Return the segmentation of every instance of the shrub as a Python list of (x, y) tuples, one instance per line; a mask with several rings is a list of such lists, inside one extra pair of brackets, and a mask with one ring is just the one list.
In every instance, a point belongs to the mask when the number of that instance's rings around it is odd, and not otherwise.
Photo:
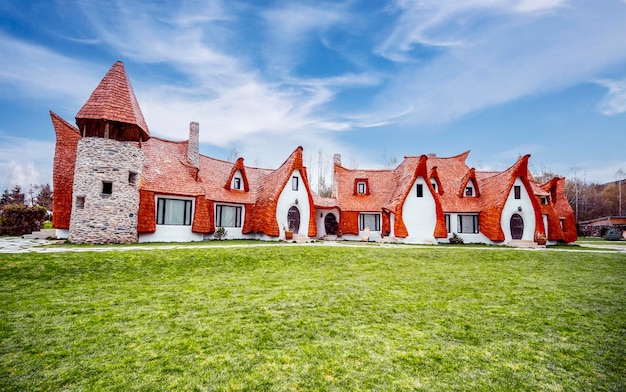
[(616, 227), (612, 227), (605, 233), (603, 237), (605, 240), (616, 241), (622, 240), (622, 231), (620, 228)]
[(227, 234), (227, 230), (223, 227), (219, 227), (215, 232), (214, 234), (214, 238), (217, 240), (221, 240), (226, 238), (228, 233)]
[(449, 243), (452, 244), (464, 244), (464, 241), (462, 237), (458, 236), (458, 234), (457, 233), (453, 233), (453, 236), (449, 239)]
[(11, 204), (9, 205), (5, 205), (0, 220), (0, 235), (20, 236), (24, 234), (30, 233), (41, 229), (47, 214), (46, 208), (40, 206), (28, 207), (22, 204)]

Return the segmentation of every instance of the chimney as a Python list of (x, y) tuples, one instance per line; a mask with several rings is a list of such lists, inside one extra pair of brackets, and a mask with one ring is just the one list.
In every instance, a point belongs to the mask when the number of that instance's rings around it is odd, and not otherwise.
[(187, 159), (189, 164), (199, 169), (199, 122), (190, 122), (188, 146)]
[(341, 165), (341, 155), (339, 154), (334, 154), (333, 157), (334, 166), (333, 164), (332, 183), (332, 192), (331, 197), (337, 198), (338, 196), (338, 189), (336, 169), (335, 166), (337, 165)]

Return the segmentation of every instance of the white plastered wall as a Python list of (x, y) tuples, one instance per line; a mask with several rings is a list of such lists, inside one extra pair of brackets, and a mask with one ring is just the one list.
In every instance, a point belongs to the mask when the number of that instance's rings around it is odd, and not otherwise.
[(315, 210), (317, 233), (318, 239), (327, 235), (325, 227), (325, 220), (328, 214), (332, 214), (335, 216), (338, 224), (340, 223), (340, 214), (337, 208), (331, 209), (319, 209)]
[[(300, 221), (299, 234), (304, 235), (308, 235), (308, 231), (310, 216), (310, 207), (308, 193), (303, 179), (299, 170), (294, 170), (288, 180), (278, 199), (276, 211), (276, 219), (278, 223), (280, 232), (280, 238), (284, 240), (284, 227), (288, 227), (287, 219), (289, 209), (294, 206), (297, 207), (300, 213)], [(298, 177), (298, 190), (292, 190), (292, 177)]]
[[(531, 199), (521, 179), (517, 178), (509, 193), (503, 209), (500, 223), (505, 236), (505, 243), (509, 243), (512, 239), (510, 227), (510, 221), (513, 214), (518, 214), (523, 218), (524, 226), (522, 240), (534, 241), (535, 235), (536, 221), (534, 209)], [(520, 186), (521, 190), (520, 195), (520, 199), (515, 199), (514, 194), (514, 190), (515, 186)]]
[[(435, 243), (434, 232), (437, 221), (435, 200), (429, 189), (424, 177), (418, 177), (412, 187), (404, 202), (402, 213), (402, 217), (408, 232), (408, 237), (399, 239), (403, 242), (408, 243)], [(423, 190), (422, 197), (417, 197), (417, 185), (421, 185)]]

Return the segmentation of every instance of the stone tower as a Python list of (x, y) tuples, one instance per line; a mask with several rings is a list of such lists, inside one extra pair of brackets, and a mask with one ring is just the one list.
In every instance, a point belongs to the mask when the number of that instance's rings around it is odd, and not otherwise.
[(139, 192), (144, 161), (144, 155), (140, 145), (151, 137), (122, 62), (118, 61), (113, 65), (75, 117), (81, 136), (77, 146), (73, 188), (73, 197), (68, 240), (75, 243), (124, 243), (137, 242), (138, 238), (137, 232), (139, 201)]

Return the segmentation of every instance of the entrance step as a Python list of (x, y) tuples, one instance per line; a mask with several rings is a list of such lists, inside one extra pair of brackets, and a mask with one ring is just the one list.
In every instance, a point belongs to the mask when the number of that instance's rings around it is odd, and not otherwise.
[(39, 239), (56, 238), (56, 236), (55, 229), (43, 229), (39, 231), (36, 231), (30, 234), (26, 234), (22, 236), (25, 239)]
[(520, 248), (546, 248), (546, 246), (544, 245), (540, 245), (533, 241), (527, 240), (512, 240), (507, 244), (510, 246)]
[(293, 242), (300, 243), (307, 243), (311, 241), (308, 235), (302, 234), (293, 234)]

